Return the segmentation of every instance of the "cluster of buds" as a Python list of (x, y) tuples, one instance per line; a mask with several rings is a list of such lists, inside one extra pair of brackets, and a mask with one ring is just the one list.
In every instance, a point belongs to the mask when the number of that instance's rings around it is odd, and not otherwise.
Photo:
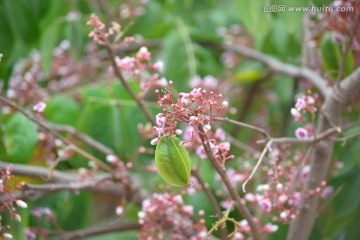
[[(144, 97), (147, 92), (152, 89), (158, 87), (164, 87), (168, 85), (168, 81), (163, 77), (161, 77), (159, 73), (163, 72), (164, 65), (162, 61), (158, 61), (153, 64), (151, 54), (148, 50), (147, 47), (143, 46), (137, 52), (134, 57), (126, 56), (122, 58), (117, 56), (115, 59), (117, 66), (123, 73), (123, 77), (127, 80), (131, 79), (136, 81), (139, 83), (141, 92), (140, 97)], [(120, 43), (114, 44), (108, 38), (116, 33), (121, 36), (120, 24), (114, 23), (113, 22), (113, 26), (107, 29), (104, 23), (100, 21), (98, 17), (93, 14), (87, 24), (95, 28), (90, 32), (89, 37), (92, 38), (95, 43), (99, 45), (105, 45), (112, 48), (119, 46), (127, 46), (131, 43), (135, 41), (135, 37), (126, 37)]]
[(107, 155), (106, 158), (107, 162), (109, 162), (114, 168), (114, 178), (118, 181), (123, 185), (127, 186), (129, 183), (129, 170), (133, 168), (133, 163), (131, 162), (127, 162), (126, 164), (123, 160), (122, 162), (119, 157), (114, 155)]
[(301, 122), (304, 126), (296, 129), (295, 134), (298, 139), (307, 139), (313, 136), (314, 136), (315, 132), (311, 123), (309, 125), (304, 115), (309, 113), (311, 117), (312, 124), (315, 120), (315, 114), (317, 110), (316, 106), (316, 102), (315, 98), (309, 95), (302, 95), (302, 96), (298, 98), (294, 108), (291, 109), (291, 114), (296, 122)]
[(163, 97), (160, 90), (155, 91), (158, 97), (158, 105), (165, 110), (156, 116), (157, 127), (154, 127), (159, 138), (164, 134), (173, 135), (182, 133), (182, 131), (176, 128), (179, 122), (186, 122), (196, 130), (200, 126), (204, 127), (205, 131), (212, 130), (210, 125), (214, 119), (223, 109), (228, 107), (228, 101), (223, 101), (219, 104), (220, 99), (223, 97), (222, 94), (217, 94), (212, 91), (208, 93), (207, 91), (200, 88), (195, 88), (189, 93), (180, 93), (176, 102), (174, 99), (173, 92), (173, 82), (169, 81), (169, 88), (164, 91)]
[[(212, 152), (221, 165), (224, 165), (226, 161), (234, 158), (234, 156), (230, 154), (230, 150), (231, 144), (225, 140), (225, 132), (222, 128), (217, 128), (214, 133), (211, 129), (205, 126), (206, 133), (207, 133), (208, 141), (210, 145)], [(184, 140), (182, 143), (187, 149), (194, 150), (200, 159), (204, 159), (207, 158), (206, 152), (199, 136), (196, 132), (194, 126), (188, 126), (184, 132)]]
[(135, 0), (137, 1), (132, 0), (123, 1), (125, 2), (120, 5), (120, 15), (121, 19), (133, 19), (137, 18), (142, 15), (143, 15), (145, 6), (148, 1), (149, 0)]
[(141, 47), (138, 51), (134, 57), (127, 56), (123, 58), (116, 57), (115, 60), (119, 68), (123, 74), (126, 79), (131, 79), (135, 80), (139, 83), (142, 97), (150, 90), (157, 87), (165, 87), (168, 85), (168, 81), (157, 72), (163, 72), (164, 65), (162, 61), (158, 61), (152, 64), (152, 59), (151, 54), (146, 47)]
[(91, 69), (96, 69), (97, 65), (97, 60), (86, 62), (88, 63), (77, 63), (71, 55), (69, 51), (71, 46), (69, 41), (63, 40), (59, 45), (59, 46), (54, 49), (53, 54), (52, 68), (51, 69), (49, 80), (47, 87), (51, 92), (59, 91), (71, 88), (77, 84), (83, 79), (92, 74), (88, 73), (92, 73)]
[(206, 158), (206, 155), (200, 139), (198, 129), (199, 127), (203, 128), (206, 134), (208, 134), (208, 141), (214, 154), (221, 164), (224, 164), (226, 160), (234, 158), (231, 154), (229, 157), (230, 145), (228, 142), (217, 142), (225, 140), (225, 134), (222, 129), (218, 129), (213, 134), (211, 124), (214, 120), (214, 118), (220, 114), (220, 112), (228, 107), (228, 102), (220, 99), (223, 98), (222, 94), (217, 94), (212, 91), (202, 90), (202, 88), (195, 88), (189, 93), (185, 93), (183, 92), (179, 94), (177, 101), (174, 100), (173, 91), (173, 82), (169, 81), (169, 89), (165, 89), (163, 96), (159, 90), (154, 91), (158, 96), (158, 103), (160, 107), (164, 109), (162, 113), (157, 114), (156, 119), (157, 126), (153, 128), (157, 132), (157, 137), (150, 142), (155, 146), (163, 134), (171, 135), (169, 136), (183, 134), (182, 129), (175, 129), (181, 121), (189, 124), (184, 133), (184, 140), (181, 144), (187, 148), (192, 150), (196, 150), (196, 152), (200, 158)]
[[(357, 24), (356, 20), (360, 13), (360, 4), (358, 1), (344, 0), (337, 0), (332, 3), (332, 7), (341, 7), (350, 9), (354, 9), (351, 11), (328, 11), (324, 14), (323, 18), (323, 22), (327, 22), (327, 28), (331, 31), (336, 31), (337, 34), (334, 37), (335, 42), (342, 44), (345, 40), (345, 39), (353, 34), (354, 29)], [(350, 44), (350, 48), (355, 51), (360, 51), (360, 33), (356, 33)]]
[(197, 75), (190, 80), (189, 85), (192, 88), (197, 88), (202, 87), (200, 88), (212, 91), (211, 90), (215, 91), (218, 88), (219, 82), (216, 78), (210, 75), (206, 76), (202, 79), (201, 78), (201, 77)]
[(49, 208), (43, 207), (37, 207), (39, 208), (35, 208), (31, 211), (31, 215), (36, 218), (37, 225), (36, 227), (28, 228), (25, 232), (25, 236), (27, 240), (34, 240), (38, 237), (42, 239), (48, 237), (49, 232), (48, 230), (43, 228), (44, 223), (50, 223), (57, 227), (59, 226), (56, 217), (53, 212)]
[[(39, 80), (41, 80), (43, 76), (40, 63), (41, 59), (40, 52), (33, 50), (31, 53), (29, 58), (19, 61), (14, 67), (11, 75), (9, 79), (9, 87), (7, 91), (6, 96), (10, 99), (15, 101), (21, 105), (32, 105), (36, 103), (45, 99), (47, 95), (43, 89), (39, 85)], [(10, 108), (6, 106), (2, 106), (2, 113), (7, 113), (12, 112)]]
[[(15, 205), (20, 208), (27, 208), (27, 204), (22, 200), (18, 199), (14, 196), (14, 191), (20, 190), (18, 186), (14, 185), (14, 180), (16, 180), (12, 174), (12, 167), (8, 167), (5, 171), (0, 169), (0, 192), (1, 196), (0, 201), (0, 213), (7, 211), (11, 219), (15, 219), (17, 221), (21, 221), (20, 215), (16, 213)], [(0, 214), (0, 238), (9, 239), (13, 238), (11, 234), (3, 231), (9, 230), (11, 226), (2, 224), (2, 218)]]
[(182, 195), (174, 195), (167, 193), (163, 194), (154, 194), (149, 198), (144, 200), (142, 204), (142, 211), (138, 212), (139, 222), (141, 225), (141, 230), (138, 235), (141, 240), (169, 239), (178, 240), (186, 239), (195, 240), (203, 240), (207, 239), (207, 231), (203, 217), (205, 212), (201, 211), (199, 213), (199, 218), (196, 222), (194, 219), (193, 207), (189, 205), (185, 205), (181, 196)]
[(90, 32), (88, 36), (93, 39), (94, 42), (99, 45), (105, 45), (109, 44), (109, 37), (115, 34), (116, 29), (114, 27), (106, 29), (106, 27), (104, 23), (100, 21), (100, 19), (94, 14), (92, 14), (88, 22), (86, 24), (95, 28)]

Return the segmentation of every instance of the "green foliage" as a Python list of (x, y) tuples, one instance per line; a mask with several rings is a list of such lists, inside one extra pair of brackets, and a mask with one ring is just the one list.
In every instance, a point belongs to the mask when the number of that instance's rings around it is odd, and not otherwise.
[[(140, 34), (146, 39), (161, 39), (162, 45), (152, 50), (154, 60), (161, 59), (165, 62), (165, 77), (175, 82), (177, 92), (188, 91), (189, 80), (196, 75), (204, 76), (212, 75), (231, 79), (235, 87), (239, 86), (245, 94), (250, 88), (264, 74), (265, 66), (249, 60), (240, 59), (239, 64), (232, 69), (226, 69), (221, 62), (221, 51), (210, 47), (209, 43), (220, 43), (224, 41), (216, 34), (220, 27), (228, 28), (235, 24), (239, 24), (246, 43), (262, 52), (284, 61), (300, 65), (302, 34), (302, 20), (304, 12), (281, 12), (271, 13), (262, 11), (265, 4), (292, 6), (306, 6), (311, 3), (320, 6), (330, 4), (332, 0), (273, 0), (269, 1), (243, 0), (220, 1), (210, 0), (156, 0), (148, 2), (143, 15), (137, 19), (120, 22), (123, 28), (129, 27), (127, 34)], [(1, 0), (0, 5), (0, 29), (2, 33), (0, 40), (1, 52), (4, 56), (0, 66), (0, 79), (3, 79), (5, 91), (8, 84), (8, 78), (16, 62), (27, 56), (32, 49), (39, 49), (41, 56), (41, 66), (45, 78), (49, 76), (53, 61), (53, 50), (63, 40), (68, 40), (71, 44), (71, 55), (79, 60), (83, 57), (86, 44), (90, 41), (87, 37), (89, 30), (85, 25), (91, 12), (96, 11), (107, 24), (119, 18), (112, 18), (111, 10), (118, 9), (119, 1), (88, 1), (28, 0)], [(89, 87), (80, 86), (75, 91), (75, 98), (65, 93), (56, 93), (48, 98), (44, 118), (52, 123), (70, 125), (92, 137), (112, 149), (125, 161), (132, 161), (137, 157), (139, 144), (150, 147), (148, 142), (142, 143), (137, 128), (137, 124), (147, 122), (143, 114), (121, 84), (108, 79), (95, 79)], [(337, 145), (334, 151), (334, 158), (343, 162), (346, 166), (328, 181), (339, 191), (335, 197), (322, 204), (327, 204), (315, 226), (311, 239), (358, 239), (360, 235), (358, 225), (360, 213), (360, 180), (359, 173), (360, 165), (359, 138), (342, 146)], [(265, 125), (276, 136), (285, 132), (292, 137), (295, 123), (288, 123), (289, 107), (293, 105), (294, 96), (305, 89), (294, 87), (294, 81), (287, 77), (275, 76), (261, 85), (246, 120), (255, 123), (266, 114)], [(36, 125), (20, 113), (1, 117), (3, 141), (0, 146), (0, 157), (11, 162), (29, 164), (37, 149), (38, 133)], [(76, 195), (62, 192), (35, 202), (29, 209), (39, 206), (51, 208), (58, 218), (60, 226), (65, 230), (75, 230), (91, 226), (97, 220), (90, 218), (91, 214), (101, 203), (95, 202), (93, 194), (83, 193)], [(344, 45), (335, 43), (332, 39), (332, 32), (318, 38), (321, 52), (321, 62), (326, 76), (336, 80), (341, 63), (341, 57)], [(158, 186), (166, 183), (155, 174), (143, 171), (143, 167), (150, 165), (154, 158), (153, 154), (141, 154), (131, 175), (141, 184), (147, 193), (160, 191)], [(194, 207), (194, 212), (205, 209), (208, 228), (215, 221), (213, 210), (203, 192), (197, 192), (194, 196), (185, 196), (185, 202)], [(193, 165), (200, 166), (200, 175), (215, 193), (223, 184), (215, 179), (215, 172), (207, 160), (195, 160)], [(13, 231), (15, 239), (23, 239), (24, 229), (35, 224), (34, 218), (30, 216), (30, 210), (23, 210), (21, 214), (23, 221)], [(79, 167), (89, 167), (83, 157), (76, 155), (66, 161), (59, 164), (58, 169), (77, 171)], [(121, 217), (121, 221), (137, 221), (137, 213), (141, 209), (130, 201), (123, 204), (128, 215)], [(92, 240), (105, 239), (137, 239), (136, 232), (129, 232), (88, 238)], [(151, 90), (144, 98), (154, 116), (160, 109), (156, 106), (156, 97)], [(355, 68), (354, 53), (350, 50), (346, 59), (344, 75), (349, 75)], [(287, 225), (278, 224), (281, 229), (267, 239), (286, 239)], [(239, 141), (251, 142), (253, 135), (247, 130), (242, 130), (238, 136)], [(242, 111), (239, 104), (246, 97), (242, 95), (235, 99), (230, 99), (238, 111)], [(128, 81), (135, 94), (140, 92), (139, 85), (136, 81)], [(67, 20), (67, 14), (72, 10), (77, 11), (79, 19)], [(102, 160), (105, 156), (84, 146), (84, 149)], [(360, 116), (354, 107), (351, 120), (356, 121)], [(232, 149), (232, 153), (238, 153), (241, 158), (242, 151)], [(235, 212), (234, 216), (237, 220), (243, 218)], [(46, 227), (54, 230), (54, 226), (44, 223)], [(234, 169), (243, 167), (229, 163)], [(172, 188), (175, 193), (179, 188)], [(243, 158), (249, 160), (248, 155)]]
[(6, 152), (10, 160), (15, 163), (28, 163), (30, 160), (35, 149), (38, 140), (37, 131), (37, 127), (35, 123), (26, 118), (23, 114), (19, 113), (15, 113), (11, 118), (5, 125), (5, 130), (4, 141)]
[(51, 99), (51, 100), (47, 102), (47, 106), (45, 110), (45, 115), (46, 119), (56, 124), (69, 125), (75, 126), (80, 114), (80, 108), (78, 104), (73, 100), (69, 98), (61, 96), (58, 96)]

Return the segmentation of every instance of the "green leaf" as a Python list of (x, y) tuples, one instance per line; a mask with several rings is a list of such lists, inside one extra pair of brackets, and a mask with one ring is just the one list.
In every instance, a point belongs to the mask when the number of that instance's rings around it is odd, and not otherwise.
[(184, 90), (185, 89), (190, 78), (197, 75), (197, 63), (194, 46), (190, 36), (189, 31), (187, 27), (184, 22), (180, 18), (176, 18), (175, 23), (174, 30), (169, 33), (164, 40), (164, 44), (165, 62), (166, 69), (165, 76), (176, 83), (176, 88)]
[(51, 69), (53, 57), (53, 51), (57, 44), (58, 44), (60, 28), (61, 26), (59, 23), (55, 22), (45, 29), (43, 31), (41, 37), (40, 43), (41, 65), (45, 76), (49, 75)]
[(258, 38), (260, 41), (268, 32), (270, 28), (272, 21), (272, 17), (270, 13), (264, 12), (262, 10), (263, 6), (267, 1), (241, 0), (237, 1), (239, 8), (239, 12), (241, 19), (247, 30), (251, 33), (254, 38)]
[(113, 104), (110, 100), (92, 97), (87, 99), (84, 110), (82, 112), (80, 117), (78, 126), (79, 130), (84, 132), (88, 134), (97, 140), (109, 147), (115, 150), (118, 154), (122, 151), (121, 125), (121, 121), (120, 112), (117, 106)]
[(55, 97), (47, 102), (47, 106), (45, 109), (45, 118), (52, 122), (57, 124), (70, 125), (74, 126), (79, 118), (80, 112), (81, 109), (77, 103), (71, 99), (66, 97)]
[(19, 113), (15, 113), (5, 126), (5, 130), (4, 141), (6, 152), (10, 160), (16, 163), (27, 163), (31, 158), (36, 146), (38, 140), (37, 129), (36, 124), (29, 120), (23, 115)]
[[(277, 11), (276, 14), (276, 18), (282, 21), (286, 26), (289, 33), (294, 33), (300, 30), (302, 30), (302, 22), (305, 11), (296, 11), (297, 6), (298, 7), (304, 7), (309, 6), (309, 1), (307, 0), (297, 1), (299, 0), (272, 0), (271, 3), (272, 6), (283, 6), (285, 7), (284, 11)], [(295, 9), (292, 12), (291, 9)]]
[(327, 33), (322, 37), (321, 42), (321, 54), (324, 66), (324, 68), (331, 77), (335, 79), (337, 76), (340, 61), (341, 57), (341, 51), (340, 46), (334, 43), (332, 39), (332, 35), (331, 33)]
[(181, 186), (187, 184), (189, 180), (191, 169), (191, 160), (187, 151), (184, 147), (180, 145), (180, 140), (173, 136), (163, 135), (157, 145), (155, 153), (155, 164), (159, 174), (166, 182), (174, 186)]

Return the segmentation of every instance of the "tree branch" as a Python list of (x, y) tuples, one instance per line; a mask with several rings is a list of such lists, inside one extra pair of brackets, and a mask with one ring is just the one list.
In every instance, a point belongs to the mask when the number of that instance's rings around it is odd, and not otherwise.
[[(317, 132), (324, 132), (333, 127), (340, 125), (342, 109), (345, 105), (348, 102), (360, 94), (360, 68), (358, 68), (349, 76), (333, 87), (322, 108), (317, 128)], [(298, 207), (299, 213), (291, 224), (288, 234), (288, 240), (305, 240), (309, 238), (313, 225), (317, 215), (317, 210), (319, 199), (319, 194), (314, 194), (307, 198), (302, 198)], [(311, 159), (310, 171), (306, 183), (305, 190), (312, 190), (319, 186), (326, 178), (330, 163), (334, 145), (334, 141), (327, 138), (315, 144), (314, 148), (314, 152)]]
[(74, 127), (66, 125), (49, 124), (49, 126), (53, 129), (59, 132), (65, 132), (70, 134), (87, 144), (89, 146), (102, 153), (106, 155), (115, 155), (114, 151), (103, 144), (99, 142), (90, 136), (81, 132), (77, 131)]
[(47, 240), (70, 240), (81, 239), (83, 238), (96, 236), (103, 235), (110, 233), (118, 232), (122, 232), (135, 230), (139, 230), (142, 226), (138, 223), (123, 223), (123, 224), (104, 226), (96, 227), (65, 233), (61, 236), (48, 238)]
[(220, 48), (237, 53), (245, 57), (262, 63), (266, 65), (273, 71), (282, 74), (297, 78), (303, 78), (310, 81), (313, 85), (314, 84), (324, 97), (327, 97), (330, 93), (330, 88), (327, 84), (326, 80), (321, 77), (318, 73), (308, 68), (304, 67), (298, 67), (290, 64), (284, 63), (268, 55), (261, 53), (257, 51), (243, 46), (237, 45), (238, 46), (230, 45), (220, 45)]
[(240, 197), (233, 187), (224, 169), (216, 159), (212, 152), (210, 145), (207, 141), (206, 133), (205, 132), (202, 126), (198, 126), (199, 135), (201, 139), (203, 145), (207, 156), (211, 162), (216, 171), (217, 171), (235, 203), (235, 205), (244, 218), (248, 221), (250, 227), (255, 239), (260, 240), (264, 239), (262, 235), (261, 231), (258, 225), (254, 222), (253, 217), (249, 211), (246, 207), (242, 202)]
[[(211, 205), (215, 213), (217, 218), (221, 218), (222, 216), (222, 212), (213, 193), (212, 193), (211, 189), (209, 189), (208, 185), (204, 183), (204, 182), (201, 178), (201, 177), (196, 168), (193, 168), (192, 170), (192, 174), (197, 180), (201, 186)], [(228, 233), (227, 232), (226, 225), (225, 227), (220, 229), (221, 239), (226, 240), (227, 238)]]

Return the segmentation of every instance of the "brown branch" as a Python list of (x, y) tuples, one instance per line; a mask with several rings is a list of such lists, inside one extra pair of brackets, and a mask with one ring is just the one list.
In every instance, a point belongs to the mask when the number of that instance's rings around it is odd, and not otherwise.
[(96, 187), (92, 187), (95, 185), (106, 178), (111, 176), (108, 174), (103, 174), (94, 182), (74, 185), (80, 178), (76, 173), (66, 173), (56, 170), (52, 171), (53, 177), (50, 181), (48, 177), (51, 171), (47, 168), (43, 167), (20, 164), (8, 163), (0, 161), (0, 169), (5, 170), (10, 166), (12, 167), (12, 174), (19, 176), (25, 176), (33, 178), (37, 178), (49, 183), (54, 183), (50, 184), (37, 185), (27, 184), (20, 198), (31, 200), (35, 200), (48, 195), (55, 191), (66, 190), (86, 190), (98, 194), (104, 194), (118, 199), (124, 196), (129, 201), (139, 206), (141, 206), (142, 201), (146, 196), (145, 192), (141, 191), (141, 189), (129, 188), (118, 184), (112, 183)]
[[(213, 193), (212, 192), (209, 188), (207, 184), (205, 184), (201, 177), (196, 168), (192, 168), (192, 174), (197, 180), (201, 186), (211, 205), (215, 213), (217, 218), (221, 218), (222, 216), (222, 212)], [(223, 226), (225, 227), (220, 229), (221, 239), (225, 240), (228, 239), (227, 236), (228, 235), (226, 227), (227, 226)]]
[(74, 182), (71, 182), (67, 184), (63, 183), (64, 184), (34, 184), (22, 183), (22, 186), (23, 190), (41, 191), (50, 192), (62, 191), (63, 190), (74, 192), (82, 190), (88, 190), (95, 189), (100, 184), (106, 180), (111, 179), (112, 179), (112, 176), (108, 174), (105, 174), (98, 177), (98, 178), (93, 181), (78, 182), (78, 183)]
[[(346, 103), (353, 99), (360, 94), (360, 68), (358, 68), (349, 76), (333, 87), (329, 95), (326, 99), (321, 110), (321, 114), (318, 123), (317, 132), (324, 132), (329, 129), (340, 125), (342, 109)], [(291, 223), (287, 239), (290, 240), (305, 240), (309, 238), (313, 226), (318, 213), (317, 209), (319, 201), (319, 194), (314, 194), (307, 198), (302, 198), (298, 208), (299, 213)], [(310, 190), (314, 189), (320, 185), (322, 181), (325, 181), (329, 168), (334, 145), (334, 140), (326, 138), (320, 141), (314, 145), (314, 152), (311, 159), (310, 170), (305, 187), (305, 190)]]
[(50, 182), (48, 179), (49, 172), (51, 171), (47, 168), (43, 167), (19, 164), (12, 163), (8, 163), (1, 161), (0, 162), (0, 169), (5, 170), (9, 167), (11, 166), (12, 168), (12, 173), (16, 175), (25, 176), (34, 178), (38, 178), (48, 182), (67, 183), (71, 182), (76, 180), (76, 174), (70, 173), (64, 173), (60, 171), (56, 170), (53, 171), (53, 177)]
[(216, 171), (217, 171), (230, 194), (231, 198), (234, 200), (236, 208), (237, 208), (242, 215), (248, 222), (255, 239), (260, 240), (264, 239), (262, 235), (261, 231), (258, 225), (253, 221), (253, 217), (249, 211), (246, 207), (242, 202), (240, 197), (233, 187), (227, 175), (225, 170), (216, 159), (212, 152), (210, 145), (207, 141), (206, 133), (205, 132), (202, 126), (198, 126), (199, 135), (201, 139), (203, 145), (207, 156), (211, 162)]
[(123, 224), (104, 226), (96, 227), (65, 233), (61, 236), (48, 238), (47, 240), (72, 240), (79, 239), (107, 234), (109, 233), (120, 232), (139, 230), (142, 226), (138, 223), (123, 223)]
[[(271, 138), (272, 142), (272, 143), (276, 143), (295, 144), (307, 144), (305, 145), (313, 144), (330, 137), (334, 135), (342, 132), (342, 129), (339, 127), (335, 127), (328, 129), (322, 133), (318, 134), (317, 136), (306, 139), (291, 138), (287, 137), (279, 138)], [(267, 141), (265, 140), (261, 140), (256, 143), (267, 143)]]
[(115, 61), (115, 54), (113, 49), (109, 45), (105, 45), (107, 51), (109, 55), (109, 59), (115, 75), (121, 83), (125, 89), (130, 95), (135, 102), (136, 102), (138, 106), (145, 115), (149, 122), (150, 121), (155, 127), (156, 123), (151, 113), (150, 113), (143, 100), (138, 97), (131, 88), (127, 82), (124, 78), (117, 65)]
[(243, 46), (237, 45), (225, 45), (227, 44), (218, 46), (222, 49), (234, 52), (239, 54), (245, 57), (262, 63), (268, 66), (272, 71), (282, 74), (290, 76), (296, 78), (303, 78), (308, 80), (315, 85), (317, 89), (321, 92), (324, 97), (328, 96), (330, 93), (330, 89), (327, 85), (326, 80), (321, 77), (318, 73), (308, 68), (304, 67), (299, 67), (290, 64), (284, 63), (268, 55), (261, 53), (257, 51)]
[(65, 132), (70, 134), (87, 144), (89, 146), (102, 153), (106, 155), (115, 155), (114, 151), (103, 144), (99, 142), (90, 136), (81, 132), (77, 131), (74, 127), (66, 125), (48, 124), (52, 127), (51, 128), (59, 132)]

